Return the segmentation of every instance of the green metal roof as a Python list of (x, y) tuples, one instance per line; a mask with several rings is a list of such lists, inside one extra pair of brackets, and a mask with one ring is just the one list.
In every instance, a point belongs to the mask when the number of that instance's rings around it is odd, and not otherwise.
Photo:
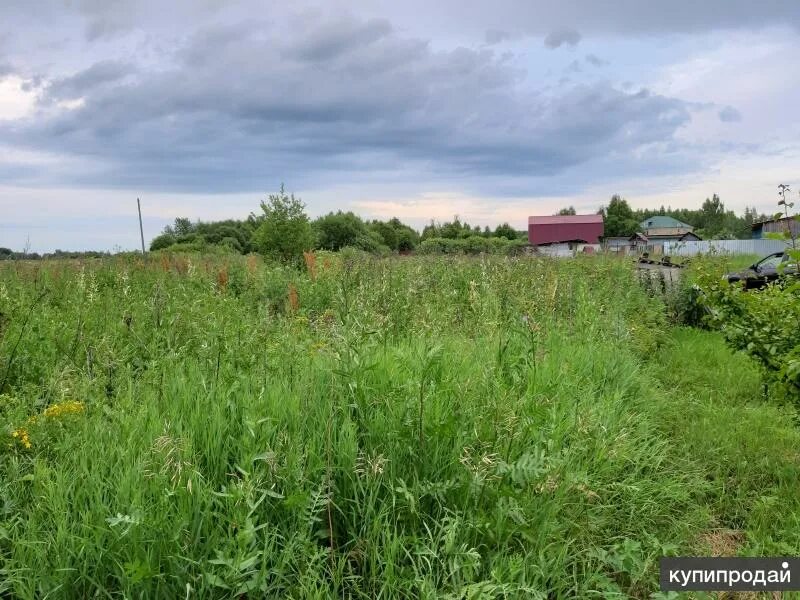
[(654, 216), (642, 221), (638, 226), (643, 229), (666, 228), (687, 228), (692, 229), (694, 228), (690, 225), (668, 216)]

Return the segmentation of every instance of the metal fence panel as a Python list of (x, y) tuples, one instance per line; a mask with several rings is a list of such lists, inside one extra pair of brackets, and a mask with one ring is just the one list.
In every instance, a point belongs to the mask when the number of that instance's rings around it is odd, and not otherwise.
[(702, 254), (745, 254), (766, 255), (785, 250), (789, 244), (783, 240), (761, 239), (751, 239), (747, 240), (716, 240), (669, 242), (664, 242), (663, 253), (670, 256), (692, 256)]

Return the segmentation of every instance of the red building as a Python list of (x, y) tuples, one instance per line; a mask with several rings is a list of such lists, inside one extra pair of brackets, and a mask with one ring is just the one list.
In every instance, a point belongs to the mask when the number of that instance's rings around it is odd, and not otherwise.
[(603, 215), (588, 214), (590, 215), (583, 215), (531, 216), (528, 221), (528, 238), (531, 245), (542, 245), (558, 243), (575, 242), (594, 244), (599, 244), (604, 232)]

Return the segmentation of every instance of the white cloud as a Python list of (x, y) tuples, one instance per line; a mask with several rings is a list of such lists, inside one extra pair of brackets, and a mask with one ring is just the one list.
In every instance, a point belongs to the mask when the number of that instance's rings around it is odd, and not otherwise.
[(0, 77), (0, 121), (5, 120), (13, 120), (22, 118), (28, 116), (32, 111), (35, 105), (36, 99), (36, 94), (31, 91), (25, 91), (24, 86), (24, 80), (15, 75), (11, 75), (4, 78)]

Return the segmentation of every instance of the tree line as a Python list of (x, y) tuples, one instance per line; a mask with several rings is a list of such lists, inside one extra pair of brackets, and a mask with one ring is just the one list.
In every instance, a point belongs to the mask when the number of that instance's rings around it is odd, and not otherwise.
[[(632, 209), (626, 200), (618, 195), (614, 195), (607, 206), (602, 207), (598, 212), (604, 218), (604, 235), (608, 237), (631, 236), (639, 230), (639, 223), (654, 216), (669, 216), (692, 226), (696, 234), (703, 239), (751, 239), (752, 224), (772, 218), (760, 212), (754, 207), (745, 208), (743, 216), (738, 216), (731, 210), (727, 210), (718, 195), (714, 194), (711, 198), (707, 198), (699, 209), (673, 209), (662, 206), (658, 209)], [(562, 210), (560, 214), (575, 214), (573, 208), (571, 213)]]
[[(505, 248), (507, 240), (526, 240), (527, 232), (514, 230), (507, 222), (499, 225), (493, 230), (472, 226), (456, 217), (451, 222), (439, 223), (433, 221), (423, 229), (421, 234), (395, 217), (386, 221), (376, 220), (365, 220), (352, 212), (331, 212), (312, 221), (305, 211), (305, 205), (292, 194), (288, 194), (282, 186), (278, 193), (261, 202), (259, 214), (251, 213), (245, 220), (229, 220), (213, 222), (192, 222), (186, 218), (178, 218), (150, 243), (150, 250), (200, 251), (216, 246), (242, 253), (258, 252), (270, 257), (285, 261), (296, 260), (306, 251), (316, 249), (336, 251), (349, 247), (377, 254), (402, 253), (417, 250), (431, 252), (437, 245), (430, 240), (450, 240), (445, 246), (455, 252), (463, 246), (465, 250), (477, 248), (476, 253), (489, 248)], [(499, 241), (492, 244), (474, 241), (465, 243), (472, 238), (483, 240), (493, 238)]]
[[(178, 218), (151, 241), (150, 250), (197, 251), (221, 250), (247, 254), (255, 252), (286, 261), (298, 260), (304, 251), (315, 249), (336, 251), (350, 247), (377, 254), (402, 253), (413, 251), (421, 253), (479, 253), (483, 252), (513, 254), (527, 241), (527, 231), (516, 229), (505, 222), (493, 229), (472, 225), (455, 217), (452, 221), (441, 223), (432, 220), (420, 233), (397, 218), (386, 220), (366, 220), (351, 212), (335, 211), (313, 220), (308, 217), (304, 203), (282, 187), (260, 204), (261, 211), (241, 220), (230, 219), (212, 222), (192, 221), (187, 218)], [(727, 209), (716, 194), (705, 200), (699, 209), (632, 209), (627, 200), (616, 194), (598, 212), (604, 218), (604, 233), (606, 237), (629, 236), (639, 231), (641, 222), (653, 216), (662, 215), (669, 216), (691, 225), (697, 235), (704, 239), (747, 239), (751, 237), (751, 224), (771, 218), (753, 208), (746, 208), (742, 217)], [(108, 256), (107, 252), (67, 252), (59, 250), (42, 255), (0, 248), (0, 259), (83, 258)], [(572, 205), (558, 211), (557, 215), (573, 215), (577, 212)]]
[[(225, 247), (230, 250), (243, 253), (257, 252), (283, 260), (297, 259), (304, 251), (316, 249), (337, 251), (347, 246), (378, 254), (401, 253), (415, 250), (422, 253), (478, 253), (482, 252), (513, 253), (527, 240), (527, 231), (516, 229), (505, 222), (493, 229), (472, 225), (455, 217), (452, 221), (439, 223), (432, 220), (420, 233), (395, 217), (387, 221), (363, 219), (351, 212), (332, 212), (313, 221), (307, 216), (303, 202), (282, 188), (261, 204), (261, 213), (251, 213), (247, 219), (192, 223), (189, 219), (179, 218), (151, 242), (151, 250), (169, 249), (191, 251), (207, 249), (209, 245)], [(632, 209), (627, 200), (616, 194), (598, 212), (604, 218), (604, 233), (606, 237), (629, 236), (640, 230), (639, 224), (650, 217), (659, 215), (670, 216), (693, 227), (698, 236), (704, 239), (746, 239), (751, 237), (752, 223), (770, 218), (754, 208), (746, 208), (742, 217), (727, 209), (717, 194), (705, 200), (699, 209)], [(571, 206), (559, 210), (558, 215), (575, 215), (577, 210)]]

